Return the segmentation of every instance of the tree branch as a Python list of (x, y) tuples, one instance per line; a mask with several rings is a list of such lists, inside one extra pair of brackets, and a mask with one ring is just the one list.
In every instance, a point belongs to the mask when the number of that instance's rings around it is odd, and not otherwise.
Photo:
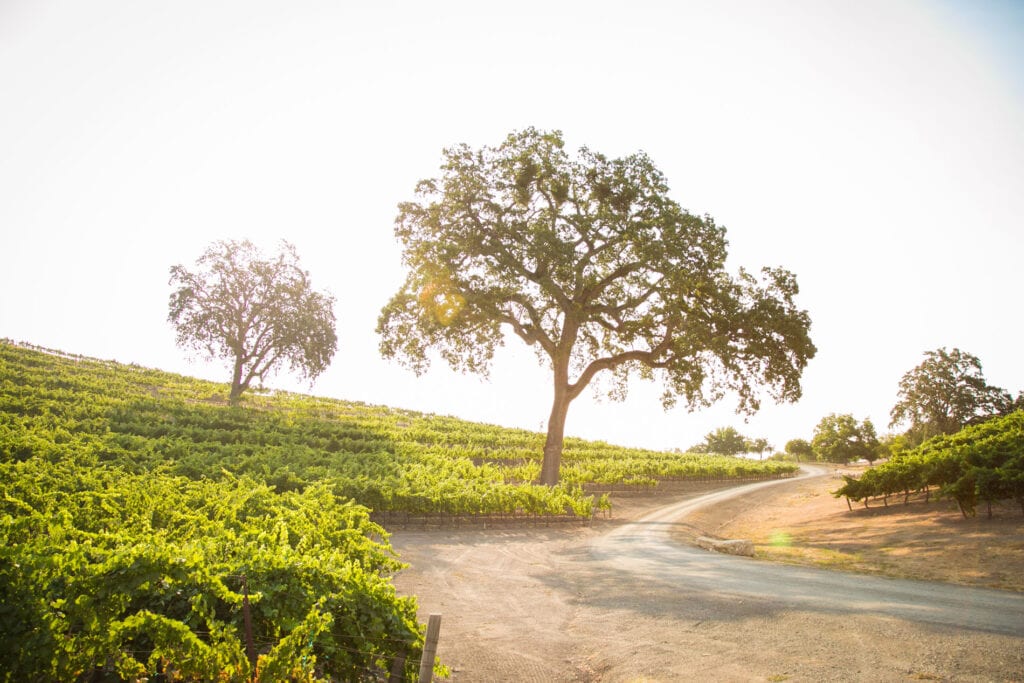
[(650, 351), (634, 350), (623, 352), (616, 355), (598, 359), (590, 363), (581, 374), (575, 383), (571, 384), (568, 389), (570, 400), (575, 399), (586, 387), (597, 373), (603, 370), (611, 370), (629, 362), (640, 362), (652, 368), (666, 367), (667, 364), (656, 360), (671, 348), (673, 338), (674, 326), (670, 324), (667, 328), (663, 339)]

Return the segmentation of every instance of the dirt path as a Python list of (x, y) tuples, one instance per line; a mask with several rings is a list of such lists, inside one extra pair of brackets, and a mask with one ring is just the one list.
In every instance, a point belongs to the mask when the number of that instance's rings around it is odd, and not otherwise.
[(851, 511), (844, 500), (835, 498), (831, 493), (843, 483), (836, 475), (801, 482), (777, 491), (763, 491), (694, 512), (681, 521), (679, 541), (687, 543), (698, 533), (749, 539), (756, 544), (757, 557), (777, 562), (840, 569), (885, 576), (914, 578), (1024, 592), (1024, 517), (1018, 504), (995, 505), (991, 520), (983, 507), (975, 517), (965, 518), (952, 500), (924, 502), (924, 496), (911, 496), (909, 505), (904, 505), (904, 495), (891, 496), (888, 506), (874, 500), (868, 509), (857, 503)]
[[(1024, 640), (1019, 636), (926, 623), (878, 612), (822, 609), (828, 597), (793, 605), (769, 595), (737, 595), (609, 565), (606, 535), (674, 500), (657, 498), (620, 501), (616, 519), (589, 527), (482, 530), (403, 531), (394, 534), (391, 542), (410, 566), (395, 579), (400, 592), (419, 596), (422, 620), (431, 612), (444, 615), (439, 655), (452, 670), (452, 681), (665, 681), (688, 680), (781, 681), (1024, 680)], [(681, 522), (663, 522), (664, 533), (684, 533)]]

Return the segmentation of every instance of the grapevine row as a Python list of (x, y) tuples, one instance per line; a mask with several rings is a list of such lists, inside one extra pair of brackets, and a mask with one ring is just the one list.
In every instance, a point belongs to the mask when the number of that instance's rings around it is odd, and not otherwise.
[(1011, 500), (1017, 502), (1024, 514), (1024, 410), (966, 428), (957, 434), (936, 437), (908, 452), (895, 456), (887, 462), (868, 470), (859, 478), (844, 476), (844, 485), (833, 494), (846, 497), (848, 501), (861, 501), (866, 507), (872, 498), (882, 498), (886, 505), (890, 496), (902, 494), (905, 503), (913, 493), (924, 494), (927, 501), (934, 492), (938, 497), (954, 499), (964, 516), (974, 515), (980, 502), (985, 504), (990, 518), (993, 503)]

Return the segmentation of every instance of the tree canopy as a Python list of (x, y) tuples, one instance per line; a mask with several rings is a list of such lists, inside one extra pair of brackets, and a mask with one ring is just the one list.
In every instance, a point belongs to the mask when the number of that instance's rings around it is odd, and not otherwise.
[(758, 438), (748, 439), (746, 442), (744, 451), (752, 453), (757, 452), (760, 458), (763, 457), (764, 452), (771, 450), (773, 446), (766, 438), (760, 437)]
[(1012, 396), (1003, 389), (988, 384), (984, 379), (981, 362), (976, 356), (954, 348), (950, 351), (940, 348), (925, 353), (925, 360), (902, 377), (899, 384), (898, 401), (891, 411), (891, 426), (909, 422), (908, 434), (915, 445), (939, 434), (953, 434), (967, 425), (977, 423), (991, 417), (1011, 412), (1015, 406)]
[(834, 463), (846, 463), (863, 458), (873, 461), (878, 444), (877, 436), (872, 422), (868, 418), (859, 424), (851, 414), (830, 414), (822, 419), (817, 426), (811, 444), (818, 460)]
[(793, 457), (799, 462), (802, 458), (807, 459), (811, 459), (815, 457), (814, 451), (812, 445), (807, 441), (803, 439), (793, 439), (786, 442), (784, 448), (785, 452)]
[(168, 319), (175, 327), (177, 345), (204, 353), (211, 359), (222, 359), (231, 363), (232, 379), (229, 400), (235, 404), (254, 379), (261, 381), (287, 363), (290, 370), (312, 381), (327, 368), (336, 350), (337, 342), (332, 295), (312, 290), (308, 273), (302, 269), (294, 247), (285, 241), (275, 257), (266, 258), (252, 242), (246, 241), (219, 241), (212, 244), (197, 261), (195, 272), (178, 265), (170, 267), (170, 284), (177, 288), (170, 294)]
[(691, 450), (696, 452), (726, 455), (737, 455), (747, 451), (749, 441), (733, 427), (721, 427), (705, 435), (704, 442), (695, 446)]
[(800, 375), (815, 350), (809, 336), (810, 317), (793, 302), (798, 290), (795, 275), (781, 268), (764, 268), (759, 278), (741, 269), (735, 277), (725, 270), (726, 232), (709, 216), (693, 216), (669, 197), (667, 182), (645, 153), (612, 159), (583, 147), (574, 157), (565, 150), (561, 133), (529, 129), (509, 135), (502, 145), (475, 150), (463, 144), (444, 151), (440, 177), (424, 180), (416, 186), (417, 200), (400, 204), (395, 230), (409, 275), (382, 311), (378, 323), (381, 353), (422, 372), (429, 366), (431, 349), (456, 369), (486, 374), (495, 352), (511, 333), (535, 349), (552, 370), (553, 395), (541, 482), (557, 483), (567, 408), (600, 372), (612, 380), (612, 397), (623, 399), (630, 375), (661, 381), (665, 408), (682, 399), (690, 409), (708, 405), (733, 392), (741, 412), (757, 411), (763, 386), (775, 400), (792, 401), (800, 397)]

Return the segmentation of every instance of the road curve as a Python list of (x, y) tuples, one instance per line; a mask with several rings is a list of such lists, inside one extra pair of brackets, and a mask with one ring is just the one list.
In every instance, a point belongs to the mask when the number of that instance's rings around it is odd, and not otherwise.
[[(794, 480), (784, 479), (746, 485), (693, 498), (665, 507), (593, 540), (589, 550), (595, 561), (618, 571), (632, 573), (689, 591), (695, 590), (729, 599), (760, 601), (777, 608), (826, 610), (835, 613), (865, 613), (891, 616), (914, 621), (1024, 637), (1024, 594), (924, 581), (893, 579), (769, 563), (748, 558), (724, 555), (680, 544), (671, 538), (672, 525), (699, 508), (759, 489)], [(799, 478), (823, 476), (827, 470), (805, 466)]]

